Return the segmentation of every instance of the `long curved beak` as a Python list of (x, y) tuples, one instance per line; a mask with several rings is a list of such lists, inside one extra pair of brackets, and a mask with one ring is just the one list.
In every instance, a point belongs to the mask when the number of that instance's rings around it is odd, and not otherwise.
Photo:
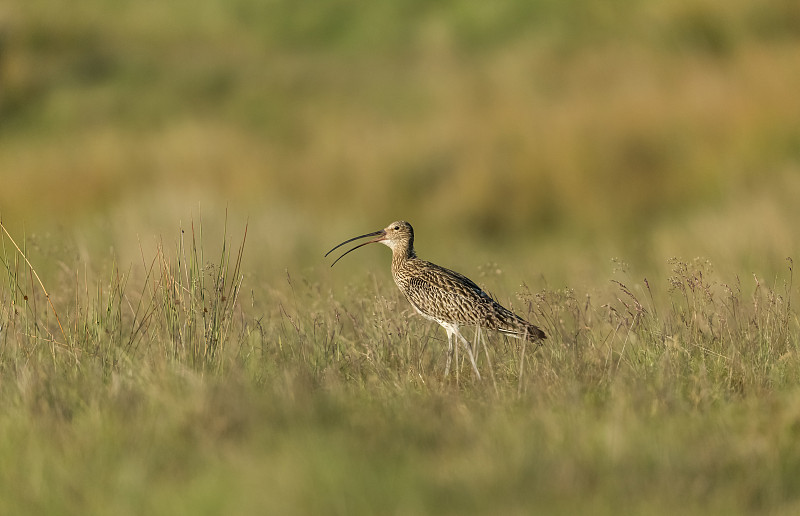
[(326, 257), (335, 250), (344, 245), (355, 240), (363, 238), (376, 236), (377, 238), (360, 244), (345, 252), (331, 264), (331, 268), (344, 256), (357, 249), (368, 244), (379, 242), (385, 239), (386, 235), (385, 230), (380, 230), (355, 237), (354, 237), (343, 242), (336, 246), (325, 254)]

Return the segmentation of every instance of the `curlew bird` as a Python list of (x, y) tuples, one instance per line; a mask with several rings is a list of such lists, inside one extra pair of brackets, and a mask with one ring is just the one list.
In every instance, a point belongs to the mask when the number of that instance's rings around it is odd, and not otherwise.
[(542, 330), (502, 306), (470, 279), (459, 273), (418, 258), (414, 248), (414, 234), (412, 226), (407, 221), (395, 221), (384, 229), (346, 240), (329, 251), (326, 256), (347, 243), (367, 237), (375, 237), (348, 250), (332, 263), (331, 268), (344, 256), (361, 247), (373, 243), (382, 243), (392, 249), (391, 270), (395, 283), (411, 304), (423, 317), (435, 321), (445, 329), (448, 339), (448, 349), (445, 376), (449, 374), (455, 338), (459, 339), (466, 349), (475, 374), (480, 377), (470, 345), (459, 331), (459, 326), (472, 325), (496, 331), (533, 342), (540, 342), (547, 337)]

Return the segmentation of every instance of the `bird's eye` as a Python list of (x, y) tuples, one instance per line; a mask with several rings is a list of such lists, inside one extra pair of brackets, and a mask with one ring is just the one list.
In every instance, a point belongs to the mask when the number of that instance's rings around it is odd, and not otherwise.
[(394, 226), (393, 230), (397, 231), (398, 230), (401, 228), (398, 226)]

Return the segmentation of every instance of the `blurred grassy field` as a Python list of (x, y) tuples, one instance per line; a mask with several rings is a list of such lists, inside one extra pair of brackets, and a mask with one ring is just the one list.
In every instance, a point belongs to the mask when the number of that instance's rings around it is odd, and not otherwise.
[[(4, 270), (0, 301), (0, 514), (424, 513), (673, 514), (795, 513), (800, 490), (798, 292), (791, 273), (800, 241), (800, 4), (791, 0), (402, 2), (207, 0), (200, 1), (16, 0), (0, 6), (0, 220), (33, 265), (30, 269), (5, 233), (0, 240)], [(467, 372), (443, 381), (443, 331), (414, 316), (390, 280), (387, 249), (366, 248), (330, 270), (323, 253), (344, 238), (378, 229), (398, 217), (413, 222), (420, 256), (463, 272), (548, 330), (548, 346), (521, 361), (522, 344), (490, 335), (491, 375), (478, 384)], [(32, 271), (50, 293), (51, 307)]]

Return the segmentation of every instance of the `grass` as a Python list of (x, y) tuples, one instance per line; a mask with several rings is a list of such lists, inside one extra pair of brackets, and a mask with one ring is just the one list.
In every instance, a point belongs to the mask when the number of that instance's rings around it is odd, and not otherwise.
[(516, 340), (488, 334), (488, 354), (476, 354), (486, 380), (476, 381), (462, 355), (458, 374), (443, 379), (444, 337), (440, 329), (415, 316), (386, 276), (348, 283), (343, 293), (288, 271), (281, 285), (248, 286), (241, 272), (244, 236), (236, 254), (225, 238), (217, 262), (203, 263), (202, 223), (179, 232), (173, 253), (163, 246), (123, 275), (114, 264), (109, 275), (56, 284), (70, 295), (53, 296), (53, 310), (39, 300), (41, 285), (28, 281), (37, 258), (5, 236), (2, 336), (2, 511), (13, 513), (341, 513), (527, 513), (534, 509), (550, 513), (792, 513), (797, 507), (800, 408), (797, 299), (791, 259), (779, 278), (723, 281), (706, 260), (673, 260), (655, 277), (632, 284), (623, 269), (594, 297), (574, 290), (522, 290), (514, 306), (548, 330), (548, 343), (535, 352)]
[[(798, 287), (793, 272), (800, 236), (800, 96), (800, 11), (793, 0), (663, 1), (332, 2), (225, 0), (152, 2), (27, 0), (0, 6), (0, 489), (1, 514), (393, 513), (794, 514), (798, 509)], [(330, 269), (321, 254), (340, 240), (402, 217), (414, 223), (420, 256), (467, 274), (551, 336), (539, 351), (490, 333), (477, 358), (485, 381), (477, 382), (464, 362), (444, 379), (444, 331), (415, 315), (388, 276), (386, 249), (367, 248)]]
[[(52, 361), (57, 362), (56, 350), (66, 355), (79, 366), (86, 355), (114, 365), (120, 358), (117, 354), (136, 355), (143, 341), (159, 342), (159, 352), (172, 359), (184, 361), (191, 366), (201, 369), (222, 365), (214, 358), (220, 353), (230, 331), (233, 312), (242, 285), (241, 265), (245, 237), (233, 259), (224, 238), (219, 261), (212, 264), (204, 260), (202, 241), (202, 224), (197, 234), (192, 223), (187, 243), (185, 230), (180, 228), (180, 236), (174, 256), (168, 255), (161, 244), (157, 248), (154, 257), (148, 260), (142, 254), (142, 290), (134, 297), (129, 292), (130, 273), (120, 272), (118, 264), (111, 262), (108, 281), (96, 285), (90, 294), (88, 272), (74, 271), (74, 296), (64, 310), (64, 322), (26, 253), (0, 223), (4, 235), (3, 244), (12, 244), (6, 249), (4, 264), (7, 274), (9, 331), (14, 332), (20, 340), (16, 351), (25, 355), (49, 345)], [(46, 298), (49, 310), (43, 313), (37, 304), (37, 290)], [(56, 327), (49, 328), (51, 318), (55, 320)]]

